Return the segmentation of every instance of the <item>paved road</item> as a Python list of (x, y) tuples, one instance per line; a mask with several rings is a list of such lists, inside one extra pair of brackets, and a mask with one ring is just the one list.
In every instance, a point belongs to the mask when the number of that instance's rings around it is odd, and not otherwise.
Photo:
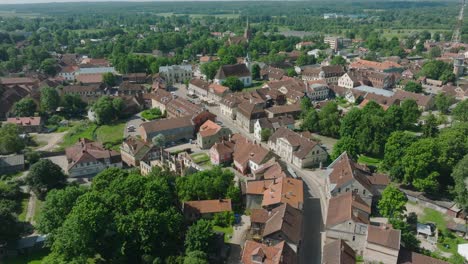
[(26, 222), (30, 222), (33, 226), (35, 223), (35, 222), (33, 218), (35, 213), (36, 203), (36, 198), (35, 194), (31, 191), (30, 192), (30, 198), (29, 198), (27, 211), (25, 219)]
[[(323, 223), (326, 218), (326, 208), (327, 208), (325, 192), (325, 179), (326, 171), (322, 170), (308, 170), (302, 169), (288, 162), (285, 163), (294, 170), (297, 175), (302, 178), (305, 184), (304, 203), (304, 216), (303, 239), (300, 255), (300, 263), (321, 263), (321, 254), (323, 243), (322, 234), (324, 227)], [(217, 115), (217, 120), (222, 122), (224, 126), (230, 128), (233, 133), (239, 133), (251, 140), (255, 140), (254, 135), (241, 128), (230, 119), (221, 114), (219, 106), (206, 106), (213, 113)], [(261, 143), (265, 148), (269, 148), (265, 143)]]

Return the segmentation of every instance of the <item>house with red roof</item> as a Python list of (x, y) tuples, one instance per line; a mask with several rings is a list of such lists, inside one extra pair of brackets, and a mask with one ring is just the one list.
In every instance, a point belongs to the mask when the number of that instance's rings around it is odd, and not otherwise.
[(231, 212), (232, 210), (231, 199), (220, 199), (216, 200), (211, 200), (189, 201), (183, 203), (183, 213), (185, 218), (189, 221), (195, 221), (202, 218), (205, 219), (213, 219), (214, 214), (226, 212)]
[(244, 245), (242, 255), (241, 264), (256, 264), (260, 263), (277, 264), (294, 264), (298, 263), (297, 255), (285, 241), (284, 241), (274, 245), (269, 245), (256, 242), (251, 240), (247, 240)]
[(99, 142), (95, 142), (81, 137), (76, 144), (70, 147), (66, 148), (65, 152), (68, 164), (67, 168), (67, 172), (70, 177), (91, 177), (108, 168), (113, 167), (122, 168), (122, 163), (121, 154), (113, 150), (107, 149)]
[(11, 123), (17, 125), (20, 130), (25, 133), (39, 133), (42, 131), (43, 125), (43, 121), (41, 117), (13, 117), (7, 119), (6, 123)]
[(212, 147), (216, 142), (220, 141), (220, 139), (226, 138), (230, 135), (230, 130), (227, 128), (221, 126), (210, 120), (207, 120), (206, 122), (201, 125), (198, 133), (197, 134), (197, 143), (201, 149), (208, 149)]

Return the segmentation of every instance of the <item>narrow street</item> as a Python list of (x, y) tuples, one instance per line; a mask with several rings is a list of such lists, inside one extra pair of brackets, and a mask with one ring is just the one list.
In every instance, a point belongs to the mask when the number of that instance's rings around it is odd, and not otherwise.
[[(299, 168), (291, 163), (285, 161), (286, 164), (296, 173), (298, 177), (302, 178), (305, 184), (304, 197), (303, 232), (303, 239), (300, 254), (299, 252), (300, 263), (321, 263), (322, 237), (322, 233), (324, 230), (324, 219), (326, 219), (326, 208), (327, 208), (325, 192), (325, 178), (326, 174), (325, 170), (308, 170)], [(234, 133), (239, 133), (251, 140), (255, 141), (254, 135), (242, 129), (230, 119), (222, 115), (220, 112), (219, 106), (206, 106), (209, 111), (217, 115), (217, 120), (221, 122)], [(261, 143), (263, 147), (268, 148), (268, 147), (265, 143)]]

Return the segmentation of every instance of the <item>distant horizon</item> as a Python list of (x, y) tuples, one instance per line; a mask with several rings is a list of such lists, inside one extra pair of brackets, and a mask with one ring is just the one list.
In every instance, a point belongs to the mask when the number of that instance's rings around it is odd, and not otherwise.
[[(87, 2), (91, 3), (96, 2), (152, 2), (198, 2), (196, 1), (205, 2), (230, 1), (263, 1), (261, 0), (0, 0), (0, 5), (4, 5), (25, 4), (33, 4), (56, 3), (70, 3)], [(280, 1), (278, 0), (266, 0), (269, 1)]]

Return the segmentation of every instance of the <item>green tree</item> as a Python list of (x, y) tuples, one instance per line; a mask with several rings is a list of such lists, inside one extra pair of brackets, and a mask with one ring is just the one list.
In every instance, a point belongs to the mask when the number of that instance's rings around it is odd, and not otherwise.
[(454, 185), (455, 200), (460, 207), (468, 211), (468, 155), (465, 155), (457, 164), (454, 168), (451, 175), (455, 184)]
[(255, 81), (256, 80), (260, 79), (260, 72), (261, 70), (259, 65), (258, 64), (254, 64), (252, 67), (252, 77)]
[(331, 65), (338, 65), (345, 66), (347, 64), (346, 59), (345, 59), (341, 56), (334, 56), (330, 62)]
[(231, 91), (239, 91), (243, 89), (244, 87), (244, 86), (243, 82), (236, 77), (232, 76), (228, 77), (227, 77), (225, 81), (221, 84), (223, 85), (230, 88)]
[(390, 222), (392, 225), (394, 229), (402, 230), (401, 231), (401, 241), (405, 248), (409, 250), (415, 251), (419, 249), (420, 241), (416, 238), (416, 234), (415, 230), (413, 230), (410, 224), (409, 225), (407, 221), (401, 219), (393, 218)]
[(57, 188), (62, 188), (66, 183), (66, 177), (64, 173), (60, 167), (51, 161), (47, 159), (43, 159), (32, 165), (27, 176), (25, 180), (28, 185), (41, 200), (45, 198), (46, 193), (51, 190)]
[(18, 222), (16, 213), (20, 206), (21, 196), (21, 192), (18, 184), (4, 181), (0, 181), (0, 243), (4, 244), (7, 243), (15, 243), (15, 241), (20, 235), (23, 230), (21, 224)]
[(427, 118), (425, 123), (422, 127), (422, 133), (424, 137), (435, 137), (438, 133), (438, 123), (436, 117), (431, 113)]
[(216, 75), (217, 72), (221, 65), (222, 64), (218, 61), (214, 61), (216, 62), (211, 62), (205, 63), (201, 65), (201, 70), (202, 74), (206, 75), (208, 80), (213, 80)]
[(64, 107), (64, 110), (66, 114), (70, 117), (78, 117), (84, 114), (86, 111), (87, 104), (83, 101), (79, 95), (71, 94), (66, 94), (63, 98), (62, 106)]
[(408, 200), (404, 193), (399, 190), (396, 186), (392, 185), (388, 185), (382, 193), (382, 196), (378, 203), (378, 208), (381, 215), (388, 218), (392, 218), (403, 219), (406, 208), (406, 203)]
[(438, 110), (444, 114), (447, 114), (449, 111), (450, 106), (455, 102), (454, 98), (450, 96), (443, 93), (440, 93), (435, 96), (435, 105), (437, 109)]
[(306, 97), (301, 98), (300, 104), (302, 112), (303, 115), (304, 113), (305, 112), (309, 111), (312, 107), (312, 103), (309, 97), (306, 96)]
[(465, 99), (457, 104), (453, 110), (452, 112), (453, 116), (454, 119), (461, 122), (468, 122), (468, 99)]
[(40, 66), (40, 70), (44, 73), (50, 76), (54, 76), (57, 74), (58, 70), (58, 66), (56, 60), (51, 58), (50, 58), (43, 60)]
[(40, 94), (40, 101), (41, 107), (44, 111), (53, 112), (55, 111), (60, 104), (60, 97), (56, 89), (54, 88), (49, 87), (45, 87), (41, 89)]
[(436, 47), (431, 48), (429, 51), (429, 56), (432, 60), (433, 59), (437, 58), (441, 56), (442, 52), (440, 48), (436, 46)]
[(228, 189), (232, 186), (234, 177), (233, 173), (227, 170), (223, 170), (219, 167), (215, 167), (215, 168), (198, 172), (184, 177), (178, 177), (176, 180), (177, 193), (180, 200), (184, 201), (199, 200), (222, 199), (227, 197)]
[(107, 124), (112, 122), (118, 119), (121, 111), (123, 107), (123, 102), (121, 98), (112, 98), (108, 96), (103, 96), (96, 101), (92, 107), (96, 117), (96, 122), (99, 124)]
[(262, 129), (261, 132), (261, 140), (264, 141), (268, 141), (268, 140), (272, 134), (272, 133), (271, 129), (265, 128), (267, 129)]
[(297, 73), (294, 68), (288, 68), (286, 71), (287, 76), (290, 77), (296, 77), (297, 75)]
[(307, 112), (303, 111), (304, 114), (305, 112), (305, 115), (302, 121), (301, 125), (301, 129), (313, 132), (315, 132), (319, 131), (319, 116), (317, 112), (314, 108), (310, 108)]
[(13, 109), (14, 115), (18, 117), (30, 117), (34, 116), (35, 110), (36, 112), (37, 107), (33, 99), (28, 97), (22, 99), (14, 104)]
[(19, 137), (20, 131), (17, 125), (15, 124), (8, 123), (0, 127), (0, 154), (6, 155), (7, 154), (17, 153), (22, 150), (24, 149), (25, 145), (24, 140)]
[(439, 167), (437, 158), (439, 155), (438, 146), (433, 138), (424, 138), (426, 139), (421, 139), (415, 142), (408, 147), (402, 160), (402, 164), (405, 172), (403, 183), (411, 185), (421, 191), (432, 192), (437, 190), (439, 186), (438, 183), (439, 174), (437, 171)]
[(166, 143), (166, 139), (164, 135), (165, 134), (160, 134), (156, 135), (156, 136), (152, 138), (152, 142), (154, 146), (161, 148), (163, 148), (164, 147)]
[(66, 188), (61, 190), (51, 190), (47, 195), (40, 214), (37, 220), (37, 228), (41, 233), (46, 234), (50, 234), (55, 232), (61, 226), (68, 215), (70, 213), (78, 198), (86, 192), (86, 189), (81, 187), (75, 186), (70, 186)]
[(359, 151), (359, 146), (357, 141), (353, 138), (348, 136), (345, 136), (340, 138), (334, 146), (333, 149), (333, 153), (332, 151), (331, 157), (333, 160), (340, 156), (342, 153), (346, 151), (349, 156), (354, 159), (357, 159)]
[(408, 99), (403, 101), (401, 107), (403, 111), (403, 127), (406, 128), (410, 128), (414, 127), (414, 125), (418, 120), (421, 114), (421, 112), (418, 107), (417, 102), (411, 99)]
[(188, 252), (185, 257), (184, 260), (183, 264), (208, 264), (207, 257), (206, 253), (201, 251), (190, 251), (192, 252)]
[(109, 87), (112, 87), (116, 85), (117, 78), (116, 77), (113, 73), (107, 72), (109, 73), (105, 73), (102, 75), (103, 83), (105, 84)]
[(382, 164), (382, 169), (389, 171), (389, 173), (393, 180), (399, 182), (403, 180), (404, 173), (404, 169), (401, 158), (405, 156), (406, 150), (409, 146), (417, 140), (417, 137), (410, 133), (402, 131), (395, 131), (389, 136), (385, 145), (384, 158)]
[(210, 252), (210, 249), (213, 244), (213, 242), (215, 235), (212, 224), (209, 220), (200, 219), (190, 227), (187, 232), (184, 244), (185, 244), (186, 252), (198, 251), (205, 252), (205, 253)]
[(340, 114), (338, 109), (338, 105), (334, 102), (328, 102), (322, 109), (318, 114), (319, 118), (319, 126), (321, 134), (332, 137), (336, 138), (339, 136), (340, 124)]
[(412, 82), (414, 81), (410, 81), (405, 85), (404, 90), (409, 92), (420, 93), (423, 91), (422, 85), (420, 83)]
[(142, 256), (157, 256), (164, 259), (177, 253), (183, 240), (183, 217), (175, 205), (176, 196), (171, 176), (166, 174), (159, 177), (150, 176), (146, 177), (116, 168), (104, 170), (96, 176), (89, 191), (79, 197), (72, 209), (54, 235), (53, 243), (51, 247), (51, 255), (69, 263), (73, 260), (81, 263), (98, 255), (108, 263), (141, 263)]

